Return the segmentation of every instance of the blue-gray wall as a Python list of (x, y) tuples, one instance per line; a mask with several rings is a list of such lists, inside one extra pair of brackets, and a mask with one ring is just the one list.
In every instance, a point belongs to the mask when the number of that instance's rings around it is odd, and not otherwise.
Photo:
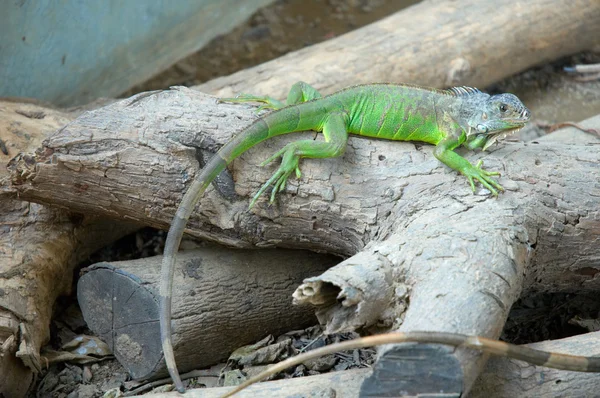
[(0, 0), (0, 96), (34, 97), (62, 106), (82, 104), (100, 97), (114, 97), (200, 48), (217, 35), (225, 33), (243, 21), (258, 8), (268, 4), (273, 0), (89, 0)]

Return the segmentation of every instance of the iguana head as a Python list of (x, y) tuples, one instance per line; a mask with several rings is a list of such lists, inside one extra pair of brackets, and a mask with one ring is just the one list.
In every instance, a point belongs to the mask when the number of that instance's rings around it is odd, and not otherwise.
[(481, 105), (468, 121), (469, 129), (467, 136), (469, 141), (479, 141), (480, 143), (485, 140), (482, 150), (485, 150), (500, 139), (519, 130), (530, 120), (530, 112), (516, 96), (512, 94), (506, 93), (491, 96)]

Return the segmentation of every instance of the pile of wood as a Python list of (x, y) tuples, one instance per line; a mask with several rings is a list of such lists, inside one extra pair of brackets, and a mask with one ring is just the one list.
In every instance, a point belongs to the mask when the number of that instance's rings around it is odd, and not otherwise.
[[(243, 329), (270, 330), (303, 325), (312, 317), (306, 310), (285, 310), (290, 291), (298, 304), (311, 304), (328, 333), (363, 328), (447, 331), (498, 337), (514, 300), (530, 291), (597, 291), (600, 226), (600, 157), (596, 137), (568, 130), (528, 143), (506, 143), (490, 153), (469, 155), (469, 160), (484, 159), (489, 169), (501, 170), (506, 193), (495, 201), (484, 193), (473, 195), (463, 179), (436, 161), (429, 146), (352, 138), (343, 158), (305, 161), (301, 181), (292, 181), (273, 207), (263, 199), (249, 212), (248, 200), (273, 172), (258, 165), (287, 142), (310, 137), (310, 133), (279, 137), (250, 150), (205, 194), (188, 225), (188, 234), (237, 248), (276, 247), (312, 250), (343, 256), (346, 260), (317, 276), (333, 263), (330, 257), (305, 254), (296, 274), (289, 259), (268, 260), (270, 264), (289, 264), (276, 272), (259, 265), (223, 269), (219, 280), (205, 253), (180, 262), (182, 297), (176, 297), (176, 348), (183, 356), (193, 348), (209, 361), (223, 355), (225, 348), (212, 343), (219, 340), (219, 311), (226, 309), (231, 322), (239, 322), (240, 345), (258, 335)], [(535, 0), (520, 4), (462, 0), (456, 2), (426, 1), (357, 31), (198, 87), (144, 93), (77, 115), (34, 104), (0, 102), (0, 140), (10, 143), (8, 155), (1, 154), (0, 185), (0, 392), (7, 396), (23, 396), (35, 374), (45, 365), (39, 349), (47, 341), (52, 305), (58, 296), (71, 293), (73, 269), (88, 254), (143, 225), (166, 229), (186, 188), (202, 163), (234, 134), (257, 117), (251, 107), (217, 103), (211, 94), (224, 95), (246, 92), (284, 97), (286, 88), (301, 79), (326, 93), (350, 84), (380, 81), (410, 82), (439, 87), (450, 85), (485, 85), (529, 67), (592, 47), (600, 33), (600, 2)], [(444, 386), (449, 393), (506, 397), (521, 387), (540, 394), (560, 388), (554, 381), (528, 386), (539, 373), (561, 379), (560, 389), (575, 382), (586, 391), (596, 391), (598, 382), (588, 376), (530, 368), (527, 377), (515, 376), (515, 364), (500, 360), (490, 363), (476, 384), (487, 360), (477, 352), (426, 345), (404, 345), (381, 348), (375, 370), (335, 376), (323, 375), (301, 388), (343, 389), (348, 377), (360, 387), (363, 397), (405, 392), (426, 393)], [(82, 277), (99, 274), (78, 292), (80, 303), (92, 303), (126, 295), (112, 295), (117, 280), (131, 292), (141, 292), (136, 308), (151, 308), (138, 321), (155, 319), (152, 286), (158, 275), (148, 262), (97, 266)], [(600, 342), (585, 336), (542, 344), (542, 348), (600, 354)], [(157, 348), (159, 340), (128, 331), (127, 348), (130, 362), (149, 341)], [(154, 376), (162, 373), (159, 351), (145, 365), (155, 365), (133, 375)], [(103, 305), (95, 320), (108, 319), (129, 306)], [(263, 397), (281, 395), (280, 385), (254, 387)], [(600, 129), (600, 115), (585, 122), (587, 127)], [(114, 324), (105, 329), (107, 341), (117, 336)], [(252, 257), (248, 252), (233, 252), (231, 260)], [(191, 361), (181, 360), (187, 369), (209, 363)], [(299, 388), (295, 381), (279, 381), (293, 392)], [(202, 293), (196, 304), (192, 295), (193, 290)], [(263, 287), (266, 279), (278, 293)], [(217, 291), (225, 280), (232, 285)], [(405, 359), (418, 355), (418, 364)], [(255, 303), (273, 303), (254, 309)], [(358, 396), (356, 387), (346, 396)], [(227, 339), (235, 342), (235, 330)]]

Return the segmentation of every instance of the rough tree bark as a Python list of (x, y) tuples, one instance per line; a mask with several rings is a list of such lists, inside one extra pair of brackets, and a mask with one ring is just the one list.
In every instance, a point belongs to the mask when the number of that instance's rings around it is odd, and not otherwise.
[(600, 35), (600, 3), (596, 0), (533, 0), (516, 3), (510, 0), (484, 2), (475, 0), (446, 1), (442, 0), (431, 0), (421, 2), (374, 23), (331, 40), (296, 51), (258, 66), (224, 77), (215, 79), (196, 87), (201, 91), (223, 97), (245, 92), (284, 98), (290, 86), (298, 80), (306, 81), (325, 93), (330, 93), (351, 84), (379, 82), (407, 82), (435, 87), (458, 85), (469, 85), (484, 87), (505, 77), (539, 64), (592, 48)]
[[(343, 158), (304, 161), (302, 181), (291, 181), (274, 206), (267, 205), (265, 197), (249, 212), (247, 208), (248, 199), (271, 174), (275, 166), (262, 168), (257, 165), (287, 142), (315, 136), (311, 132), (278, 137), (251, 149), (231, 166), (236, 194), (226, 178), (206, 193), (187, 226), (190, 234), (238, 247), (265, 246), (308, 248), (351, 257), (319, 277), (307, 280), (296, 292), (296, 301), (317, 304), (319, 318), (331, 332), (375, 325), (380, 329), (435, 330), (498, 337), (510, 307), (523, 290), (574, 291), (598, 289), (597, 260), (600, 250), (594, 243), (600, 236), (600, 187), (592, 183), (600, 178), (598, 138), (586, 137), (586, 144), (570, 145), (543, 140), (530, 143), (505, 143), (488, 154), (468, 154), (471, 162), (483, 157), (489, 169), (503, 171), (500, 181), (508, 191), (496, 199), (480, 189), (473, 196), (464, 178), (440, 164), (432, 155), (433, 147), (352, 137)], [(213, 152), (254, 116), (250, 107), (217, 103), (213, 98), (189, 89), (178, 88), (168, 91), (142, 94), (82, 116), (45, 141), (33, 164), (16, 163), (12, 173), (14, 189), (25, 199), (72, 208), (82, 212), (134, 220), (145, 224), (166, 228), (187, 185), (207, 152)], [(420, 362), (415, 374), (409, 374), (402, 356), (415, 354), (412, 344), (382, 350), (377, 368), (362, 387), (372, 393), (391, 393), (398, 388), (414, 392), (419, 387), (409, 380), (420, 380), (418, 386), (437, 385), (438, 381), (422, 382), (431, 367), (442, 366), (455, 378), (445, 383), (458, 393), (467, 393), (485, 361), (477, 352), (419, 345)], [(382, 365), (394, 383), (379, 383)], [(598, 128), (599, 116), (588, 123)], [(404, 374), (409, 381), (399, 382)]]
[(63, 211), (19, 200), (9, 185), (10, 179), (5, 163), (21, 151), (30, 152), (38, 148), (43, 139), (49, 134), (73, 119), (71, 115), (31, 103), (22, 103), (3, 100), (0, 104), (0, 138), (6, 146), (7, 154), (0, 152), (0, 242), (0, 395), (15, 397), (24, 396), (33, 380), (33, 375), (44, 366), (44, 360), (40, 356), (40, 348), (48, 341), (50, 320), (54, 303), (58, 296), (68, 294), (71, 289), (73, 270), (78, 261), (108, 242), (137, 227), (112, 220), (92, 220)]
[[(38, 205), (16, 200), (7, 193), (9, 181), (8, 172), (5, 167), (0, 167), (0, 344), (0, 395), (13, 396), (23, 396), (33, 381), (33, 370), (40, 369), (39, 349), (48, 336), (48, 327), (53, 303), (47, 304), (57, 292), (64, 291), (70, 287), (55, 283), (38, 286), (35, 275), (51, 281), (59, 269), (60, 258), (46, 255), (53, 243), (64, 241), (64, 230), (58, 228), (51, 234), (42, 233), (55, 218), (57, 226), (64, 226), (64, 218), (61, 223), (55, 212)], [(34, 151), (47, 134), (71, 120), (67, 115), (34, 105), (3, 101), (0, 104), (0, 138), (6, 151), (0, 152), (2, 166), (19, 151)], [(42, 268), (43, 262), (48, 266)]]
[[(293, 289), (305, 278), (322, 272), (339, 261), (337, 257), (295, 250), (235, 250), (214, 246), (183, 252), (178, 256), (174, 281), (173, 312), (174, 348), (179, 370), (183, 372), (212, 365), (227, 358), (236, 349), (243, 345), (253, 343), (270, 334), (277, 336), (287, 331), (300, 329), (316, 323), (311, 306), (290, 306)], [(158, 317), (158, 287), (162, 255), (145, 259), (93, 264), (78, 281), (77, 296), (84, 318), (92, 331), (108, 343), (120, 363), (137, 379), (155, 378), (168, 375), (163, 358)]]
[[(597, 373), (587, 373), (563, 371), (530, 365), (523, 362), (504, 358), (491, 358), (468, 396), (472, 398), (501, 397), (518, 397), (529, 398), (554, 396), (591, 397), (597, 395), (600, 390), (600, 379)], [(568, 338), (550, 341), (546, 341), (526, 345), (529, 347), (546, 351), (563, 352), (574, 355), (595, 356), (600, 355), (600, 332), (594, 332)]]

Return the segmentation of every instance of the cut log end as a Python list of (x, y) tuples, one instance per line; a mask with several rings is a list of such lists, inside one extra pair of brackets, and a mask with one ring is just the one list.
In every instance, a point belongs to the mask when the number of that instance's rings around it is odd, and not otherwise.
[(159, 366), (162, 359), (162, 353), (158, 315), (158, 303), (154, 293), (144, 287), (140, 280), (133, 275), (118, 270), (106, 263), (99, 263), (80, 278), (78, 286), (78, 301), (89, 327), (112, 348), (114, 354), (118, 361), (126, 367), (133, 378), (143, 378), (152, 374), (154, 369)]
[[(204, 249), (181, 252), (177, 257), (173, 287), (173, 315), (172, 319), (174, 352), (180, 372), (212, 365), (227, 358), (232, 351), (245, 344), (252, 343), (268, 335), (301, 328), (317, 322), (309, 306), (291, 306), (291, 294), (295, 285), (308, 276), (322, 272), (338, 261), (336, 257), (293, 250), (234, 250), (217, 247), (204, 247)], [(85, 320), (94, 332), (108, 343), (117, 359), (135, 379), (151, 379), (167, 375), (161, 345), (159, 319), (158, 284), (160, 277), (161, 256), (111, 263), (99, 263), (89, 267), (78, 283), (78, 298)]]
[(432, 344), (402, 344), (389, 349), (379, 357), (371, 375), (361, 384), (360, 397), (394, 397), (398, 396), (423, 397), (427, 396), (444, 397), (460, 397), (463, 391), (464, 379), (460, 361), (454, 354), (454, 350), (442, 345)]

